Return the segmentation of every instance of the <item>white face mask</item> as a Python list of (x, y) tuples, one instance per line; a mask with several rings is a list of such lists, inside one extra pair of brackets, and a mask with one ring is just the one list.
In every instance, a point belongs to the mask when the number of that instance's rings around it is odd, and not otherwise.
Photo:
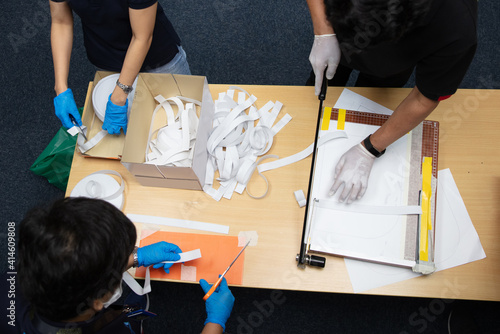
[(123, 291), (122, 288), (122, 282), (120, 281), (119, 285), (111, 297), (108, 301), (103, 303), (104, 308), (107, 308), (112, 304), (118, 300), (121, 296)]

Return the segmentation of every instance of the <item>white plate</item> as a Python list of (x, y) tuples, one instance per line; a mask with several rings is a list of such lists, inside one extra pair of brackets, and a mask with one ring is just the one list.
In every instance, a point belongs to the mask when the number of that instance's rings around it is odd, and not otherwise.
[[(109, 96), (113, 91), (115, 87), (120, 74), (118, 72), (117, 74), (113, 74), (103, 78), (98, 82), (93, 91), (92, 96), (92, 100), (95, 113), (100, 120), (104, 123), (105, 111)], [(131, 109), (133, 100), (135, 93), (135, 89), (137, 85), (137, 77), (132, 85), (134, 89), (128, 96), (128, 115)]]

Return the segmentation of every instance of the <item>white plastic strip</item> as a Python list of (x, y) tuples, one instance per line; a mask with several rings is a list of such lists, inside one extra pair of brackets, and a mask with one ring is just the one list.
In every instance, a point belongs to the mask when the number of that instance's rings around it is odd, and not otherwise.
[(207, 231), (219, 233), (228, 234), (229, 230), (229, 226), (209, 223), (187, 220), (177, 219), (165, 217), (152, 216), (148, 215), (131, 214), (127, 214), (127, 217), (132, 221), (138, 223), (152, 224), (159, 225), (167, 226), (178, 227), (197, 230)]
[(401, 206), (377, 206), (354, 204), (349, 204), (341, 203), (334, 201), (321, 199), (317, 201), (316, 205), (320, 208), (324, 208), (334, 210), (369, 214), (390, 215), (421, 215), (422, 211), (421, 207), (417, 205)]
[(150, 270), (148, 266), (146, 269), (144, 288), (140, 286), (140, 285), (127, 271), (123, 273), (122, 278), (123, 280), (130, 288), (133, 291), (138, 295), (144, 295), (150, 292), (151, 292), (150, 275)]
[(196, 249), (191, 251), (180, 253), (179, 254), (181, 258), (179, 260), (175, 261), (162, 261), (162, 263), (182, 263), (191, 261), (202, 257), (200, 249)]

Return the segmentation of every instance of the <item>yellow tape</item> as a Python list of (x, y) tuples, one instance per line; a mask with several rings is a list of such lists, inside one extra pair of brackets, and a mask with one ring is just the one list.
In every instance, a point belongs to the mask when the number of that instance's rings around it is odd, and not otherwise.
[(432, 179), (432, 157), (424, 157), (424, 160), (422, 164), (422, 196), (421, 203), (422, 211), (420, 229), (420, 239), (419, 258), (424, 261), (428, 261), (429, 245), (428, 238), (429, 230), (432, 230), (431, 209), (431, 201), (430, 201), (432, 193), (431, 183)]
[(325, 107), (324, 110), (322, 124), (321, 130), (325, 130), (325, 131), (329, 129), (330, 120), (331, 116), (332, 108), (330, 107)]
[(346, 110), (344, 109), (339, 109), (337, 125), (337, 130), (344, 130), (345, 124)]

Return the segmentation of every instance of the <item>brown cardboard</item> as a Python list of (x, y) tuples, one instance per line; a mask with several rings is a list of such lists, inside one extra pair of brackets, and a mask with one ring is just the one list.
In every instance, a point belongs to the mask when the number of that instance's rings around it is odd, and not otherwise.
[[(91, 157), (115, 159), (120, 159), (123, 149), (125, 141), (125, 136), (122, 132), (120, 135), (107, 135), (94, 147), (83, 154), (86, 157)], [(84, 110), (82, 122), (87, 128), (87, 138), (93, 138), (96, 134), (102, 130), (102, 122), (95, 114), (92, 101), (92, 95)], [(114, 72), (97, 71), (94, 78), (92, 89), (93, 90), (94, 88), (101, 79), (109, 75), (114, 74)]]
[[(123, 165), (131, 172), (142, 185), (149, 186), (202, 190), (205, 179), (205, 173), (208, 156), (206, 145), (212, 126), (214, 111), (214, 104), (208, 86), (206, 78), (201, 76), (192, 76), (164, 74), (141, 73), (139, 76), (131, 112), (121, 160)], [(181, 96), (202, 101), (199, 126), (194, 151), (192, 167), (176, 167), (158, 166), (150, 164), (144, 164), (151, 122), (154, 110), (157, 104), (154, 97), (160, 94), (164, 97)], [(165, 118), (158, 112), (154, 120), (154, 129), (165, 124)]]

